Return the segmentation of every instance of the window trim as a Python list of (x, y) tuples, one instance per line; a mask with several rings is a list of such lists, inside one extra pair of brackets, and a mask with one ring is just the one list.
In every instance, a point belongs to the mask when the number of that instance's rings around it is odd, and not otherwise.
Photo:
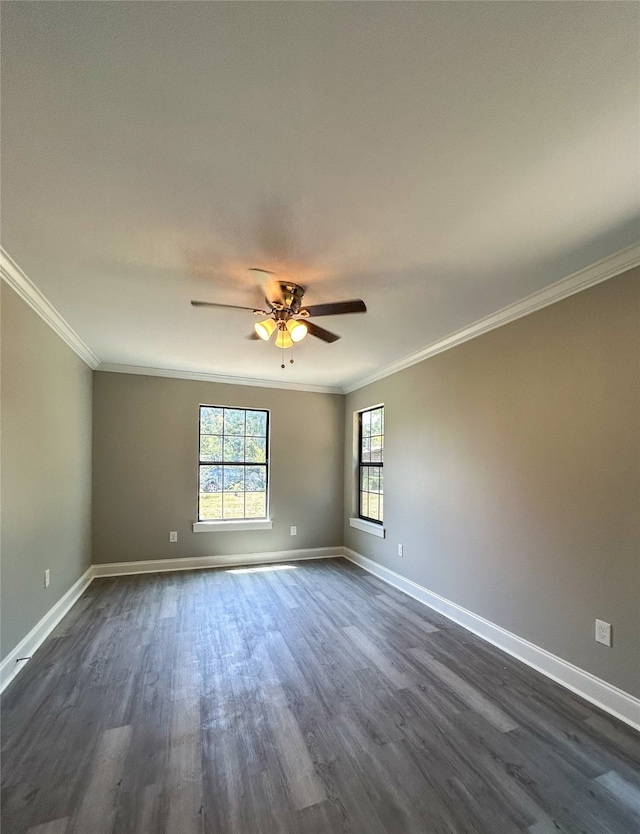
[(349, 525), (358, 530), (375, 536), (381, 538), (385, 538), (386, 534), (386, 530), (383, 525), (383, 522), (374, 522), (357, 517), (349, 517)]
[(229, 519), (202, 521), (194, 522), (192, 528), (194, 533), (212, 532), (221, 531), (229, 532), (236, 531), (251, 531), (270, 530), (273, 526), (273, 521), (269, 518), (260, 518), (258, 519)]
[[(383, 460), (375, 463), (363, 463), (361, 458), (362, 452), (362, 414), (382, 409), (383, 419), (384, 422), (384, 403), (379, 403), (356, 411), (356, 417), (357, 431), (356, 470), (357, 474), (356, 495), (357, 514), (355, 518), (349, 520), (350, 526), (354, 527), (358, 529), (378, 535), (380, 535), (372, 529), (368, 529), (365, 525), (370, 525), (375, 528), (382, 529), (382, 537), (384, 537), (384, 510), (382, 519), (375, 519), (362, 514), (362, 493), (361, 484), (362, 468), (371, 466), (378, 468), (382, 474), (384, 467), (384, 442), (385, 432), (383, 427), (382, 439), (383, 437)], [(361, 525), (352, 522), (355, 521), (360, 521)], [(384, 488), (380, 495), (384, 496)]]
[[(239, 531), (272, 529), (272, 522), (270, 514), (270, 458), (271, 436), (271, 413), (270, 409), (258, 407), (235, 405), (226, 405), (200, 402), (198, 406), (196, 482), (196, 520), (193, 524), (193, 532)], [(226, 519), (200, 519), (200, 468), (204, 465), (221, 466), (232, 465), (243, 466), (265, 466), (265, 487), (266, 497), (265, 516), (255, 517), (238, 517)], [(201, 445), (201, 420), (202, 408), (217, 408), (229, 410), (258, 411), (266, 414), (266, 458), (264, 462), (202, 461), (200, 457)]]

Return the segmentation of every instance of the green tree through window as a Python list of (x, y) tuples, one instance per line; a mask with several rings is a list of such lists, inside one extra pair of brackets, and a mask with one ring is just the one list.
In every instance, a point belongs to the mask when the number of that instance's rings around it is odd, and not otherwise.
[(257, 410), (201, 405), (199, 429), (199, 486), (198, 521), (266, 518), (268, 503), (268, 448), (269, 414), (264, 410)]

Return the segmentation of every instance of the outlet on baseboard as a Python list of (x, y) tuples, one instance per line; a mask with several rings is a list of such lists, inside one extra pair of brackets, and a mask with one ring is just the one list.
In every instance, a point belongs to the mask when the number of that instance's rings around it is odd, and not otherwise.
[(48, 588), (50, 584), (50, 569), (46, 569), (44, 572), (44, 588)]
[(290, 528), (290, 535), (293, 536), (297, 535), (297, 526), (292, 525)]
[(170, 531), (169, 534), (169, 542), (173, 543), (177, 542), (177, 531)]
[(611, 624), (601, 620), (596, 619), (595, 632), (595, 637), (596, 641), (605, 645), (611, 648), (612, 642), (612, 633)]
[(403, 557), (403, 546), (402, 544), (398, 544), (397, 551), (397, 553), (399, 557)]

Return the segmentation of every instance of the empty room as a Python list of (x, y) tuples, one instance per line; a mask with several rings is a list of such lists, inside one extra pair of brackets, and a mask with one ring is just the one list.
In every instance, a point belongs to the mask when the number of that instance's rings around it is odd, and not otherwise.
[(211, 0), (36, 2), (4, 0), (1, 11), (1, 607), (0, 702), (3, 834), (636, 834), (640, 829), (640, 2), (215, 2)]

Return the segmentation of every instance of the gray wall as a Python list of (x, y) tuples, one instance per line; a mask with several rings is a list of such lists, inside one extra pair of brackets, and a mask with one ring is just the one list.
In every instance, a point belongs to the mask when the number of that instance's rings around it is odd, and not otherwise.
[[(1, 534), (2, 626), (1, 654), (6, 656), (89, 567), (91, 560), (91, 444), (92, 372), (37, 314), (2, 280), (1, 295), (2, 312), (1, 401), (2, 408), (1, 461), (2, 528)], [(51, 585), (45, 590), (43, 579), (46, 568), (51, 570)]]
[[(93, 563), (250, 553), (342, 545), (343, 480), (342, 476), (344, 396), (102, 372), (94, 373), (94, 422)], [(191, 526), (197, 516), (198, 409), (199, 403), (271, 409), (271, 514), (274, 528), (269, 531), (194, 533)], [(168, 543), (169, 530), (178, 531), (178, 543)], [(290, 525), (297, 525), (297, 537), (290, 536)]]
[[(640, 270), (634, 270), (351, 394), (339, 396), (96, 372), (93, 376), (93, 542), (95, 563), (334, 546), (343, 542), (342, 518), (352, 514), (353, 410), (383, 401), (386, 408), (385, 541), (344, 526), (344, 544), (633, 694), (640, 695), (638, 636), (640, 629)], [(90, 562), (92, 373), (43, 321), (2, 283), (2, 657), (16, 645), (86, 569)], [(194, 534), (191, 529), (196, 511), (197, 405), (202, 403), (270, 408), (272, 416), (272, 531)], [(593, 641), (595, 617), (614, 623), (614, 646), (610, 650)], [(52, 570), (51, 588), (43, 588), (43, 571)], [(168, 543), (168, 530), (178, 530), (178, 544)], [(398, 542), (405, 544), (405, 558), (395, 555)], [(290, 524), (298, 525), (298, 537), (289, 536)]]
[[(345, 527), (345, 545), (638, 697), (640, 693), (640, 549), (640, 272), (638, 268), (348, 395), (345, 412), (345, 516), (355, 515), (351, 497), (353, 476), (352, 425), (354, 410), (381, 402), (385, 403), (385, 540)], [(610, 649), (594, 642), (595, 618), (613, 623), (614, 645)], [(397, 543), (404, 544), (404, 558), (397, 557)]]

